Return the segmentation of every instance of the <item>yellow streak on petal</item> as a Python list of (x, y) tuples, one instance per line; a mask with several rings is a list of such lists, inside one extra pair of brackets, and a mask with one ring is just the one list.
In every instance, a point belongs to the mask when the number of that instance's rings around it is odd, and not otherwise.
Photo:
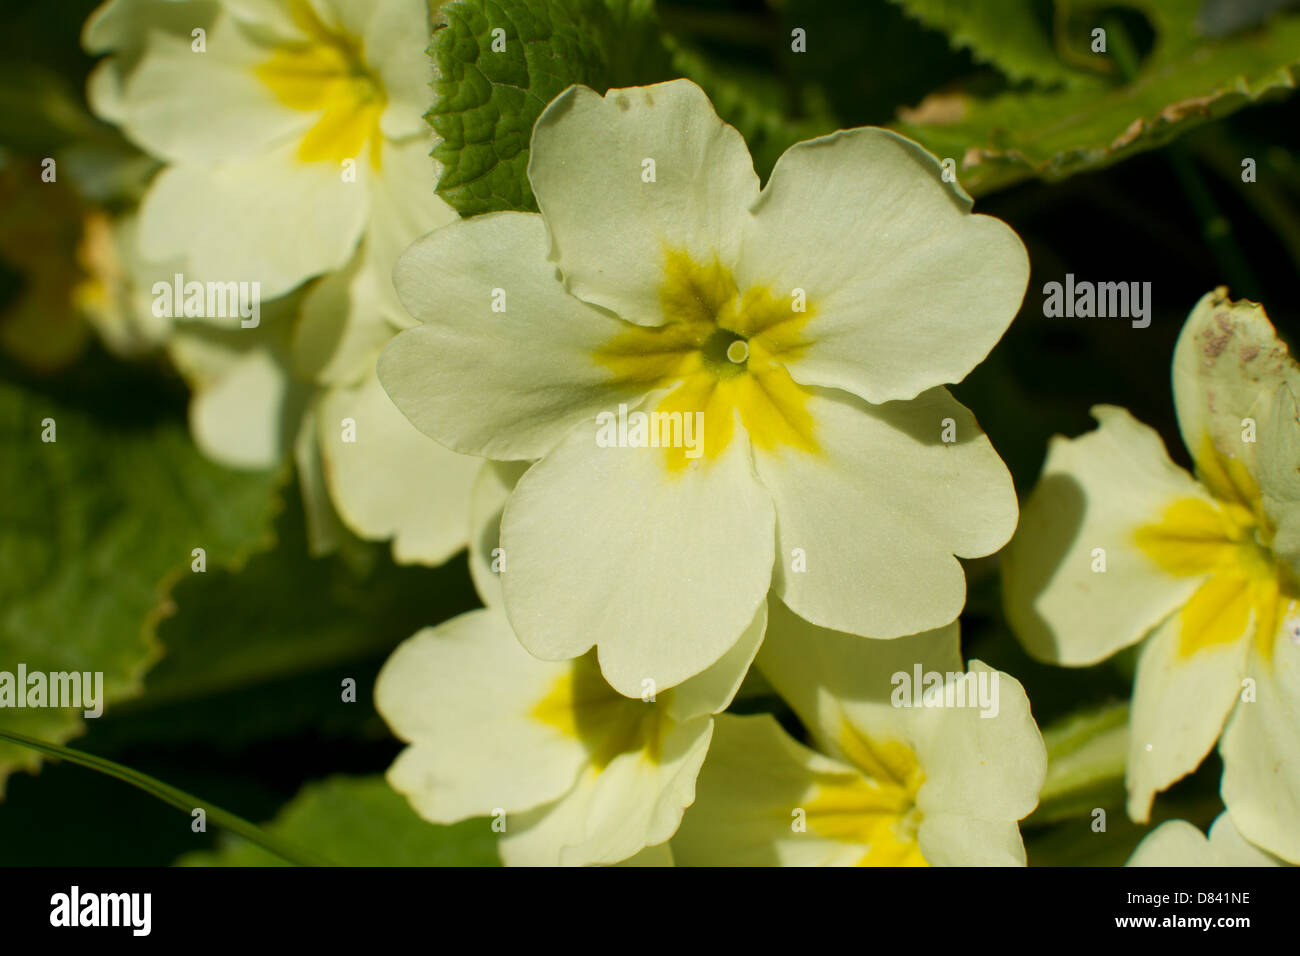
[(1254, 580), (1255, 594), (1253, 602), (1256, 614), (1256, 626), (1255, 639), (1257, 652), (1265, 663), (1272, 663), (1275, 644), (1279, 639), (1287, 639), (1288, 622), (1300, 612), (1300, 589), (1295, 581), (1280, 566), (1273, 577), (1262, 577)]
[(921, 769), (914, 753), (906, 744), (896, 741), (874, 741), (858, 730), (848, 718), (841, 715), (840, 749), (849, 760), (873, 778), (891, 781), (914, 796), (919, 789), (922, 781)]
[(841, 748), (846, 757), (862, 770), (863, 774), (826, 774), (819, 779), (804, 807), (809, 826), (817, 833), (830, 839), (868, 846), (868, 851), (859, 862), (859, 866), (927, 866), (915, 836), (921, 818), (914, 801), (924, 778), (914, 753), (906, 744), (896, 741), (871, 741), (844, 719), (840, 737)]
[[(660, 402), (655, 411), (665, 414), (693, 415), (698, 412), (703, 414), (703, 448), (701, 457), (705, 460), (716, 460), (728, 447), (735, 430), (735, 412), (734, 379), (720, 380), (707, 371), (701, 370), (683, 379), (681, 383)], [(684, 470), (692, 460), (687, 457), (685, 448), (667, 448), (666, 452), (669, 471), (677, 472)]]
[(670, 691), (659, 693), (655, 702), (627, 698), (615, 691), (605, 682), (594, 654), (590, 653), (573, 661), (569, 669), (555, 680), (550, 690), (528, 713), (532, 719), (555, 728), (565, 735), (580, 741), (589, 754), (593, 767), (600, 771), (620, 754), (638, 751), (650, 762), (657, 763), (661, 757), (664, 738), (670, 728), (664, 710)]
[(734, 331), (747, 337), (750, 341), (751, 357), (757, 348), (762, 356), (769, 360), (777, 356), (787, 361), (798, 357), (809, 343), (805, 336), (805, 327), (814, 315), (813, 307), (809, 304), (804, 311), (796, 312), (788, 298), (774, 296), (766, 287), (755, 287), (748, 290), (738, 306), (737, 314), (732, 321)]
[(1140, 527), (1136, 533), (1137, 545), (1147, 556), (1168, 573), (1180, 576), (1191, 576), (1207, 573), (1232, 561), (1243, 540), (1244, 530), (1229, 512), (1218, 504), (1197, 498), (1183, 498), (1171, 504), (1156, 523)]
[(700, 352), (709, 330), (681, 323), (671, 323), (663, 326), (653, 327), (626, 326), (618, 335), (595, 352), (596, 361), (614, 373), (610, 384), (640, 386), (649, 389), (661, 388), (704, 368)]
[[(733, 274), (716, 259), (702, 263), (683, 250), (664, 247), (664, 278), (659, 297), (664, 324), (652, 328), (628, 325), (593, 354), (597, 362), (612, 372), (611, 385), (670, 390), (653, 412), (703, 415), (703, 460), (714, 460), (726, 450), (733, 436), (737, 417), (756, 446), (770, 450), (790, 448), (809, 453), (818, 453), (814, 421), (807, 407), (810, 393), (792, 379), (783, 364), (799, 356), (807, 344), (802, 330), (814, 313), (812, 306), (795, 313), (791, 300), (758, 285), (741, 294)], [(666, 448), (665, 463), (670, 473), (681, 473), (694, 461), (681, 446)], [(735, 341), (743, 341), (746, 349), (727, 351)], [(741, 363), (730, 357), (734, 354), (748, 355)]]
[(1256, 616), (1256, 628), (1255, 637), (1257, 650), (1265, 661), (1271, 662), (1273, 651), (1274, 639), (1285, 615), (1278, 577), (1274, 577), (1251, 582), (1254, 589), (1252, 601)]
[(729, 315), (739, 292), (734, 277), (716, 258), (710, 263), (697, 263), (685, 250), (665, 248), (664, 281), (660, 290), (660, 302), (664, 315), (670, 323), (702, 327), (711, 330), (721, 316)]
[(1258, 486), (1241, 459), (1227, 457), (1220, 453), (1208, 433), (1202, 440), (1201, 447), (1194, 455), (1197, 474), (1204, 485), (1220, 500), (1247, 510), (1253, 517), (1255, 523), (1267, 527), (1268, 521), (1262, 506), (1262, 500)]
[(814, 422), (807, 408), (807, 393), (795, 383), (783, 366), (773, 364), (767, 368), (755, 371), (737, 381), (734, 402), (749, 435), (756, 445), (768, 451), (787, 445), (809, 453), (819, 451), (814, 435)]
[(1179, 614), (1178, 655), (1186, 659), (1201, 650), (1243, 639), (1253, 629), (1257, 649), (1266, 662), (1271, 660), (1276, 633), (1295, 604), (1294, 589), (1269, 551), (1259, 542), (1258, 493), (1241, 463), (1207, 452), (1200, 461), (1211, 462), (1213, 487), (1228, 497), (1212, 502), (1194, 498), (1180, 499), (1168, 507), (1158, 522), (1138, 528), (1135, 536), (1138, 546), (1151, 560), (1168, 572), (1180, 576), (1208, 575)]
[(1224, 571), (1213, 575), (1196, 591), (1180, 613), (1180, 624), (1178, 654), (1186, 659), (1200, 650), (1237, 641), (1244, 636), (1250, 624), (1255, 594), (1254, 583), (1250, 578), (1234, 571)]
[(276, 50), (269, 59), (256, 68), (256, 75), (284, 105), (296, 110), (322, 113), (299, 145), (298, 158), (305, 162), (357, 158), (369, 143), (371, 164), (376, 170), (380, 167), (382, 138), (379, 132), (379, 119), (387, 103), (379, 79), (365, 66), (361, 45), (351, 37), (331, 32), (319, 19), (304, 0), (290, 0), (294, 20), (310, 40)]

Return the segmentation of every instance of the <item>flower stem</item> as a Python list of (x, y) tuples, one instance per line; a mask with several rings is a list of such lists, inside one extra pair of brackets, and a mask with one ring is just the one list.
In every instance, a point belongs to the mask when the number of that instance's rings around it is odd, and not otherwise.
[(203, 808), (208, 819), (291, 864), (307, 866), (330, 866), (329, 861), (290, 844), (228, 811), (140, 772), (103, 758), (10, 731), (0, 730), (0, 739), (4, 739), (52, 757), (63, 759), (123, 781), (171, 805), (188, 812), (196, 808)]

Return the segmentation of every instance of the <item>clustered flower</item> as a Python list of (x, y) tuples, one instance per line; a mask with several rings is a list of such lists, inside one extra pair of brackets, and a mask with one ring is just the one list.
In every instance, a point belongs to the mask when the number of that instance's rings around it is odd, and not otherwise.
[[(419, 38), (429, 34), (430, 16), (426, 0), (267, 0), (261, 3), (111, 0), (91, 15), (82, 39), (90, 52), (107, 54), (91, 76), (90, 99), (95, 110), (161, 163), (138, 210), (119, 221), (122, 266), (135, 291), (124, 309), (150, 315), (149, 337), (162, 344), (193, 387), (191, 423), (195, 441), (209, 457), (236, 468), (271, 468), (294, 456), (315, 550), (331, 551), (345, 534), (391, 542), (398, 562), (440, 564), (465, 545), (463, 516), (477, 464), (424, 439), (386, 399), (374, 371), (383, 344), (411, 321), (398, 301), (389, 275), (400, 252), (419, 236), (456, 218), (434, 192), (439, 172), (429, 155), (435, 140), (422, 115), (432, 104), (431, 67)], [(173, 295), (162, 309), (158, 296), (179, 282), (181, 286), (235, 283), (255, 290), (262, 308), (254, 323)]]
[[(506, 864), (1021, 865), (1027, 860), (1018, 823), (1036, 808), (1048, 757), (1024, 689), (1012, 676), (962, 654), (957, 619), (967, 599), (961, 559), (1003, 553), (1008, 620), (1031, 654), (1060, 665), (1089, 665), (1142, 640), (1134, 692), (1127, 782), (1131, 817), (1147, 821), (1155, 794), (1195, 768), (1218, 740), (1227, 810), (1206, 838), (1181, 820), (1152, 831), (1133, 863), (1300, 861), (1300, 474), (1299, 374), (1260, 308), (1211, 293), (1192, 311), (1174, 357), (1174, 395), (1195, 478), (1171, 463), (1155, 433), (1118, 407), (1097, 407), (1098, 432), (1054, 444), (1022, 516), (1009, 473), (971, 413), (948, 393), (993, 349), (1020, 307), (1030, 272), (1024, 245), (1004, 222), (972, 212), (972, 201), (921, 146), (881, 128), (848, 129), (789, 148), (761, 188), (744, 141), (689, 80), (598, 93), (573, 86), (548, 105), (533, 129), (527, 174), (540, 211), (459, 217), (434, 194), (427, 0), (268, 0), (264, 3), (110, 0), (87, 23), (85, 45), (105, 57), (91, 80), (94, 108), (161, 163), (138, 212), (116, 226), (137, 309), (154, 282), (256, 283), (267, 304), (256, 325), (184, 310), (146, 327), (192, 383), (194, 439), (216, 460), (251, 468), (295, 458), (318, 550), (348, 534), (391, 542), (398, 560), (438, 564), (465, 545), (483, 608), (420, 631), (395, 650), (377, 681), (376, 707), (405, 746), (387, 778), (432, 823), (487, 816), (500, 823)], [(784, 724), (764, 708), (729, 708), (775, 694), (788, 709)]]
[(1300, 371), (1259, 305), (1233, 301), (1219, 288), (1198, 302), (1181, 332), (1173, 357), (1173, 394), (1181, 435), (1196, 468), (1193, 476), (1171, 462), (1157, 433), (1117, 406), (1095, 407), (1099, 430), (1074, 440), (1056, 439), (1003, 560), (1007, 616), (1028, 650), (1040, 659), (1070, 666), (1088, 665), (1141, 641), (1133, 692), (1127, 772), (1128, 814), (1141, 823), (1149, 819), (1154, 795), (1194, 770), (1217, 742), (1224, 766), (1221, 791), (1229, 820), (1218, 824), (1291, 863), (1300, 863), (1300, 498), (1300, 424), (1297, 413)]

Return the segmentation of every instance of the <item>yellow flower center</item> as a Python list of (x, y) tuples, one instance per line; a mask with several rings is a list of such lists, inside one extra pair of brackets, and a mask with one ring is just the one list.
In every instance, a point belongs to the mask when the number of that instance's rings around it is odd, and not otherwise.
[[(732, 273), (718, 261), (699, 263), (683, 250), (665, 248), (664, 278), (659, 295), (664, 323), (655, 327), (628, 326), (594, 354), (598, 362), (613, 373), (613, 384), (656, 390), (671, 388), (654, 411), (666, 415), (699, 413), (703, 429), (702, 458), (715, 460), (730, 444), (737, 415), (753, 443), (767, 450), (789, 447), (807, 452), (818, 451), (813, 420), (807, 409), (809, 393), (792, 379), (781, 362), (796, 357), (806, 347), (802, 329), (814, 312), (801, 293), (781, 295), (759, 285), (741, 292)], [(672, 471), (682, 470), (692, 461), (683, 448), (668, 448), (665, 464)]]
[(824, 775), (815, 783), (811, 798), (805, 800), (806, 821), (812, 830), (827, 838), (868, 847), (858, 866), (927, 866), (916, 839), (922, 815), (916, 805), (916, 797), (924, 779), (915, 754), (906, 744), (895, 741), (871, 741), (844, 720), (840, 740), (843, 753), (862, 773)]
[(371, 164), (376, 170), (380, 167), (382, 138), (379, 133), (379, 119), (386, 105), (386, 96), (378, 77), (366, 66), (360, 40), (331, 30), (321, 22), (306, 0), (290, 0), (291, 15), (308, 39), (281, 48), (256, 69), (256, 74), (283, 104), (293, 109), (321, 114), (299, 144), (298, 157), (305, 162), (330, 160), (335, 162), (358, 157), (369, 142)]
[(1162, 569), (1177, 576), (1208, 576), (1180, 612), (1178, 653), (1186, 658), (1203, 649), (1243, 639), (1254, 620), (1256, 647), (1264, 661), (1271, 660), (1275, 638), (1283, 621), (1296, 615), (1300, 592), (1284, 565), (1271, 552), (1273, 529), (1264, 511), (1258, 487), (1241, 461), (1222, 456), (1207, 436), (1197, 460), (1198, 476), (1215, 497), (1213, 503), (1195, 497), (1174, 501), (1156, 522), (1140, 527), (1135, 535), (1139, 548)]
[(659, 692), (653, 702), (625, 697), (609, 686), (602, 675), (594, 651), (571, 662), (570, 669), (556, 680), (549, 692), (530, 712), (531, 717), (580, 741), (589, 754), (593, 768), (600, 770), (621, 754), (640, 751), (647, 761), (657, 764), (661, 756), (664, 739), (670, 728), (664, 709), (672, 694), (671, 690)]

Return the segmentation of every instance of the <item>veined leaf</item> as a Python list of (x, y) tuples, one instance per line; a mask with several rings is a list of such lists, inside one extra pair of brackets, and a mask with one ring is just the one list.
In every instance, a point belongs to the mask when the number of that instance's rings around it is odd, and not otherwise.
[[(1147, 15), (1156, 33), (1154, 49), (1131, 81), (1118, 83), (1101, 78), (1055, 91), (1013, 91), (983, 100), (961, 92), (936, 93), (901, 117), (895, 128), (922, 143), (935, 155), (957, 159), (961, 183), (971, 194), (983, 194), (1032, 176), (1054, 181), (1087, 170), (1103, 167), (1142, 151), (1157, 148), (1201, 124), (1225, 116), (1263, 97), (1285, 95), (1295, 88), (1300, 67), (1300, 14), (1281, 15), (1259, 29), (1218, 39), (1202, 35), (1197, 22), (1198, 0), (1131, 0), (1127, 5)], [(1110, 34), (1106, 56), (1114, 55), (1124, 39)]]
[[(237, 564), (272, 541), (272, 520), (278, 507), (278, 473), (235, 473), (206, 461), (192, 444), (183, 421), (167, 421), (133, 425), (111, 421), (8, 382), (0, 381), (0, 652), (0, 670), (14, 673), (21, 662), (28, 672), (102, 672), (102, 692), (108, 706), (141, 692), (143, 675), (161, 653), (152, 635), (152, 620), (163, 612), (171, 585), (191, 568), (193, 548), (203, 548), (208, 569)], [(82, 731), (82, 708), (44, 708), (0, 709), (0, 727), (49, 741), (63, 743)], [(40, 760), (33, 751), (0, 742), (0, 786), (12, 769), (35, 770)]]
[(455, 0), (440, 7), (429, 53), (435, 63), (437, 100), (426, 118), (441, 139), (432, 156), (444, 166), (437, 193), (465, 216), (493, 211), (537, 209), (526, 175), (532, 126), (548, 102), (572, 84), (583, 84), (603, 93), (607, 88), (657, 82), (670, 76), (667, 53), (649, 4), (640, 0)]

